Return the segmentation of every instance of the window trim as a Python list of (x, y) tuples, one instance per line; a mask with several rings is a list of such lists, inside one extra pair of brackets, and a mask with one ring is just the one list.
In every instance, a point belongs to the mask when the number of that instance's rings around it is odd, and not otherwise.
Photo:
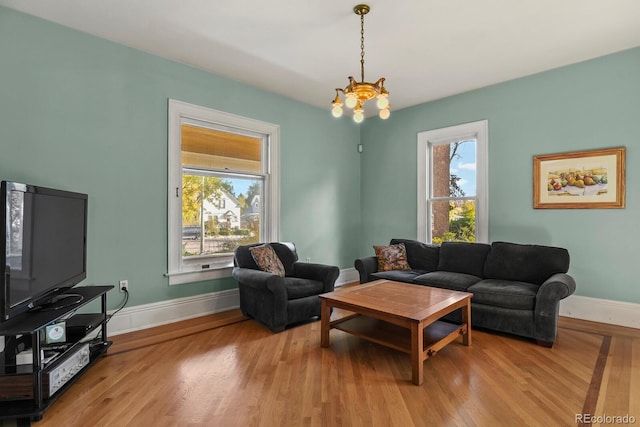
[(476, 242), (488, 243), (489, 229), (488, 178), (488, 119), (474, 122), (422, 132), (418, 133), (417, 140), (417, 180), (417, 237), (419, 241), (431, 242), (431, 221), (428, 215), (429, 211), (428, 206), (430, 169), (429, 146), (467, 138), (476, 140)]
[(212, 260), (213, 267), (200, 270), (186, 269), (182, 261), (182, 208), (181, 124), (186, 123), (193, 124), (194, 121), (229, 128), (235, 130), (268, 135), (263, 154), (267, 156), (265, 187), (268, 196), (263, 207), (266, 218), (263, 241), (279, 241), (280, 195), (280, 127), (277, 125), (175, 100), (168, 99), (168, 178), (167, 183), (168, 211), (167, 218), (168, 266), (166, 275), (171, 285), (222, 278), (231, 276), (232, 262), (232, 255), (206, 257)]

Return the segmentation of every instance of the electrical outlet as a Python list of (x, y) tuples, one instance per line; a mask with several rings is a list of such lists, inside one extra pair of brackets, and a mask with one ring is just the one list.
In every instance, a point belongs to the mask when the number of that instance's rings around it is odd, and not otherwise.
[(306, 257), (306, 262), (309, 263), (311, 262), (311, 258), (310, 257)]
[(128, 281), (129, 280), (120, 280), (119, 282), (119, 286), (120, 292), (124, 292), (129, 290)]

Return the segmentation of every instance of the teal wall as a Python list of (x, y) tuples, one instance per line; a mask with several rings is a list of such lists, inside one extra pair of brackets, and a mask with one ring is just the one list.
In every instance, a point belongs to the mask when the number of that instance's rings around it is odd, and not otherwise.
[[(83, 283), (115, 284), (120, 279), (129, 278), (132, 306), (236, 287), (232, 279), (171, 286), (163, 275), (167, 270), (167, 100), (171, 98), (280, 125), (281, 137), (281, 239), (297, 242), (300, 257), (350, 268), (359, 248), (360, 204), (360, 159), (356, 150), (360, 128), (348, 120), (334, 121), (329, 112), (236, 82), (0, 7), (0, 178), (80, 192), (89, 193), (88, 279)], [(109, 299), (111, 307), (121, 299), (113, 290)]]
[[(633, 220), (640, 215), (638, 180), (639, 144), (635, 123), (640, 115), (640, 48), (393, 112), (390, 120), (368, 119), (359, 128), (349, 120), (334, 120), (327, 111), (0, 7), (0, 178), (88, 193), (90, 197), (89, 246), (89, 274), (85, 283), (115, 283), (121, 278), (129, 278), (132, 293), (131, 306), (236, 287), (232, 279), (171, 286), (163, 275), (167, 267), (166, 195), (167, 167), (167, 98), (171, 98), (277, 124), (281, 126), (281, 239), (296, 241), (301, 257), (349, 268), (356, 257), (372, 254), (371, 245), (386, 242), (392, 237), (416, 237), (416, 152), (418, 132), (484, 119), (489, 120), (490, 239), (568, 247), (572, 258), (570, 273), (578, 280), (578, 295), (640, 303), (640, 291), (633, 266), (640, 248), (640, 229)], [(533, 210), (532, 205), (532, 158), (535, 154), (627, 146), (627, 208), (622, 210)], [(355, 146), (362, 140), (365, 152), (359, 156)], [(119, 299), (117, 294), (110, 297), (113, 306)]]
[[(391, 237), (416, 237), (417, 134), (422, 131), (485, 119), (489, 120), (489, 239), (567, 247), (571, 256), (570, 272), (577, 280), (577, 295), (630, 302), (640, 303), (640, 288), (635, 264), (640, 252), (640, 185), (640, 140), (638, 136), (640, 117), (640, 47), (630, 50), (394, 112), (387, 122), (369, 118), (365, 121), (361, 135), (364, 151), (361, 164), (362, 184), (362, 226), (361, 255), (374, 253), (370, 245), (388, 242)], [(626, 209), (534, 210), (532, 206), (532, 167), (534, 155), (614, 147), (627, 146)]]

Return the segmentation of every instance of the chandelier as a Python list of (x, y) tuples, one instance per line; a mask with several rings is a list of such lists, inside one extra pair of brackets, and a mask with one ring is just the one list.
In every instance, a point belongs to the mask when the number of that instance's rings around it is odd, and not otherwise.
[[(336, 96), (332, 103), (332, 115), (335, 117), (341, 117), (343, 112), (342, 105), (353, 109), (353, 120), (357, 123), (363, 122), (364, 118), (363, 105), (368, 101), (374, 98), (378, 98), (376, 104), (379, 110), (379, 117), (386, 120), (390, 115), (390, 105), (388, 99), (388, 92), (384, 86), (385, 77), (379, 79), (374, 83), (365, 82), (364, 77), (364, 16), (370, 11), (370, 7), (365, 4), (359, 4), (353, 8), (355, 14), (360, 16), (361, 24), (361, 81), (357, 82), (352, 75), (348, 77), (349, 83), (344, 89), (340, 88), (336, 88)], [(344, 105), (339, 94), (341, 91), (344, 95)]]

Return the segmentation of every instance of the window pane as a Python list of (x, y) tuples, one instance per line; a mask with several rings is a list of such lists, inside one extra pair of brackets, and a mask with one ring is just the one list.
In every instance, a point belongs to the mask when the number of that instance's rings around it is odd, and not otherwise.
[(263, 190), (263, 179), (259, 177), (230, 177), (194, 173), (183, 173), (182, 210), (182, 254), (184, 258), (206, 255), (233, 253), (236, 247), (261, 241), (263, 211), (261, 201)]
[(476, 204), (474, 200), (442, 200), (431, 202), (432, 223), (432, 243), (441, 243), (444, 241), (454, 241), (475, 242), (476, 220)]
[(433, 162), (432, 166), (433, 170), (433, 197), (451, 197), (476, 196), (476, 186), (475, 182), (476, 168), (475, 140), (467, 140), (433, 146), (432, 158)]

